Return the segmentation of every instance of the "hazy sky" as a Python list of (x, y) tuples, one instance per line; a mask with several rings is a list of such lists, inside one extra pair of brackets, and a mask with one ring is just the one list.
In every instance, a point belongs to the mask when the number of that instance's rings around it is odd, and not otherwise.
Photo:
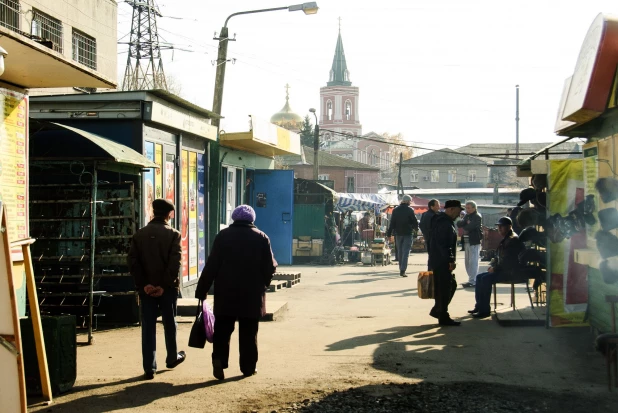
[[(353, 85), (360, 87), (360, 118), (364, 132), (402, 133), (406, 140), (422, 145), (459, 146), (470, 143), (515, 142), (515, 85), (520, 84), (520, 138), (522, 142), (556, 141), (553, 129), (564, 80), (572, 74), (580, 48), (589, 26), (599, 12), (618, 12), (617, 2), (606, 0), (525, 0), (511, 1), (453, 0), (431, 1), (403, 0), (318, 0), (319, 14), (308, 16), (301, 12), (281, 11), (233, 17), (228, 24), (231, 37), (235, 32), (237, 41), (229, 43), (228, 57), (236, 59), (235, 65), (228, 62), (225, 81), (222, 128), (229, 132), (247, 129), (248, 114), (267, 119), (281, 108), (285, 101), (285, 84), (290, 83), (291, 107), (302, 116), (319, 104), (319, 88), (326, 85), (336, 43), (339, 18), (348, 67)], [(235, 12), (296, 4), (278, 0), (205, 1), (201, 0), (157, 0), (162, 14), (169, 17), (159, 19), (160, 39), (195, 52), (163, 51), (165, 71), (181, 83), (184, 98), (208, 109), (212, 108), (217, 42), (212, 36), (219, 31), (227, 16)], [(132, 8), (126, 4), (118, 4), (119, 39), (129, 32)], [(123, 73), (127, 55), (118, 54), (119, 73)], [(119, 46), (119, 53), (127, 47)]]

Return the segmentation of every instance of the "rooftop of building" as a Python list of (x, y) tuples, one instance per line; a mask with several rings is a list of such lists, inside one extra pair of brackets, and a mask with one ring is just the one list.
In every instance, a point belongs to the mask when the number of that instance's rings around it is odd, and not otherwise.
[[(318, 153), (320, 167), (332, 167), (352, 170), (356, 170), (379, 171), (379, 168), (351, 160), (320, 150)], [(303, 146), (301, 149), (301, 155), (291, 155), (281, 156), (282, 164), (292, 167), (296, 165), (314, 165), (314, 153), (313, 148)]]

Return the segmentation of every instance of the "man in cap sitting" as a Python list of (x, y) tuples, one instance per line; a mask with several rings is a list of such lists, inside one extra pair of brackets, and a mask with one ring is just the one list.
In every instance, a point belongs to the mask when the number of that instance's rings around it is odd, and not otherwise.
[(164, 199), (157, 199), (152, 202), (154, 218), (144, 227), (137, 231), (133, 237), (128, 257), (128, 263), (130, 271), (134, 278), (136, 288), (139, 293), (141, 310), (142, 344), (143, 367), (145, 374), (145, 379), (153, 379), (157, 371), (156, 354), (156, 321), (160, 311), (165, 333), (165, 341), (167, 353), (166, 362), (167, 368), (174, 368), (185, 360), (186, 356), (184, 351), (177, 352), (176, 331), (177, 327), (175, 319), (179, 284), (179, 272), (181, 264), (181, 233), (170, 226), (169, 222), (173, 218), (175, 207), (171, 201)]
[(395, 234), (396, 253), (401, 277), (407, 277), (406, 272), (408, 263), (408, 259), (412, 245), (413, 239), (413, 233), (418, 230), (419, 225), (414, 210), (410, 205), (412, 198), (408, 195), (404, 195), (401, 200), (401, 204), (393, 210), (389, 227), (387, 231), (387, 237), (392, 237), (393, 233)]
[(491, 261), (488, 271), (477, 275), (475, 289), (476, 304), (474, 309), (469, 311), (475, 318), (485, 318), (490, 316), (490, 306), (491, 290), (494, 283), (511, 278), (521, 267), (519, 261), (519, 255), (525, 250), (525, 246), (518, 236), (512, 229), (512, 220), (507, 217), (503, 217), (498, 220), (497, 224), (499, 233), (503, 238), (498, 247), (496, 253), (496, 257)]

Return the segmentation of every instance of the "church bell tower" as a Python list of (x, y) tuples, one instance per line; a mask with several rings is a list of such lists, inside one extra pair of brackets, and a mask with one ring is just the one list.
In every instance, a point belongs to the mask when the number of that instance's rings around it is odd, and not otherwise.
[(359, 118), (359, 88), (352, 85), (346, 61), (341, 33), (341, 25), (339, 25), (339, 31), (332, 66), (329, 74), (329, 78), (326, 86), (320, 88), (320, 129), (323, 130), (322, 139), (326, 142), (349, 140), (351, 145), (354, 138), (362, 135), (362, 127)]

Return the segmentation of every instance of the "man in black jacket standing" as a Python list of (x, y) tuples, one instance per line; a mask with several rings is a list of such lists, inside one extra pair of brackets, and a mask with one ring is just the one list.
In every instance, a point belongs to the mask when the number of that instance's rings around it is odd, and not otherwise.
[(433, 268), (435, 305), (429, 314), (433, 317), (438, 318), (440, 325), (447, 326), (459, 326), (461, 323), (451, 319), (448, 311), (448, 307), (454, 295), (457, 285), (453, 272), (456, 267), (456, 250), (458, 235), (454, 222), (463, 208), (459, 200), (450, 200), (445, 202), (445, 211), (434, 216), (431, 227), (432, 228), (431, 245), (429, 257), (431, 267)]
[(164, 328), (167, 355), (166, 360), (166, 368), (174, 368), (185, 360), (186, 356), (184, 351), (177, 352), (176, 332), (177, 328), (175, 319), (177, 304), (179, 280), (179, 272), (181, 264), (181, 233), (170, 226), (169, 221), (173, 216), (175, 207), (170, 201), (163, 199), (157, 199), (152, 202), (154, 218), (144, 227), (137, 231), (133, 238), (128, 257), (128, 263), (130, 271), (134, 278), (136, 288), (139, 294), (141, 311), (142, 345), (143, 366), (146, 379), (153, 379), (157, 371), (156, 354), (156, 321), (160, 311)]
[(480, 255), (482, 235), (482, 217), (477, 211), (477, 204), (473, 201), (469, 201), (465, 203), (466, 215), (458, 222), (456, 226), (464, 228), (464, 238), (468, 242), (464, 242), (465, 256), (465, 265), (468, 276), (468, 282), (462, 284), (463, 288), (474, 287), (478, 271)]
[[(431, 222), (434, 216), (439, 212), (440, 208), (440, 204), (437, 199), (433, 199), (428, 202), (428, 209), (421, 217), (419, 226), (424, 238), (424, 239), (428, 254), (430, 252), (431, 236)], [(428, 271), (432, 270), (431, 266), (428, 259)]]
[(411, 199), (410, 195), (404, 195), (399, 206), (394, 209), (391, 217), (391, 221), (386, 235), (391, 238), (395, 234), (396, 253), (401, 277), (407, 277), (406, 273), (409, 255), (412, 245), (414, 231), (418, 230), (418, 221), (415, 214), (414, 209), (410, 207)]

